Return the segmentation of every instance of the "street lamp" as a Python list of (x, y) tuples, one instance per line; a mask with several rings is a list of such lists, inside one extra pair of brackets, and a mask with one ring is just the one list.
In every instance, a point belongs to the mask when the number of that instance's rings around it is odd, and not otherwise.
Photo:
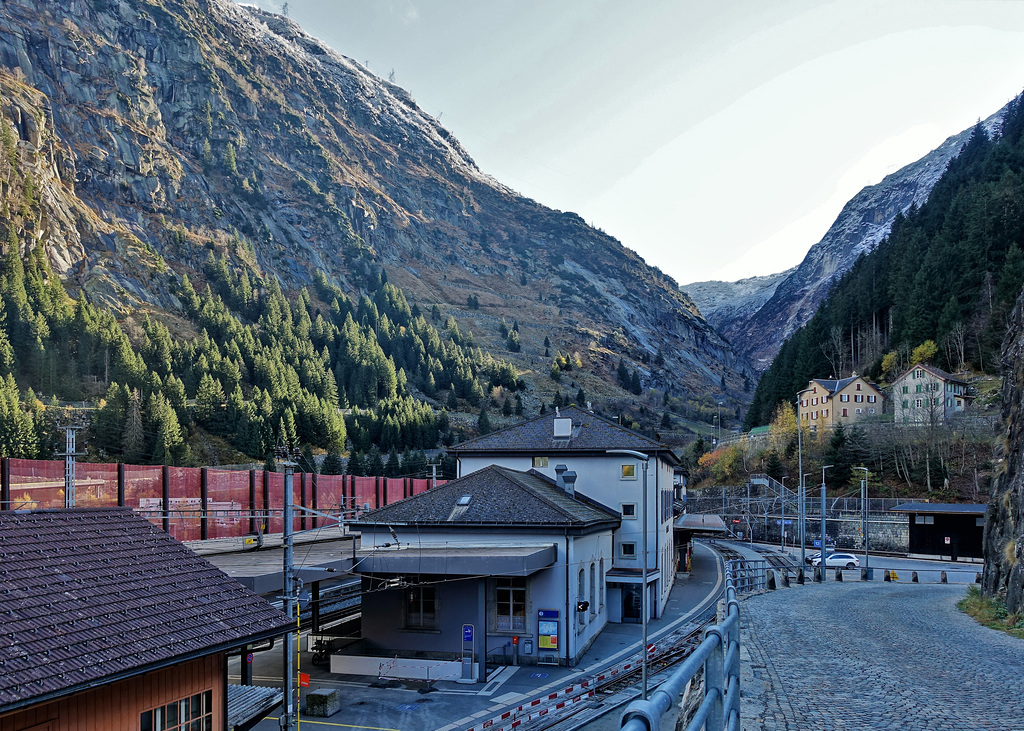
[(801, 567), (805, 566), (806, 532), (806, 478), (813, 473), (802, 473), (800, 483), (800, 522), (799, 531), (801, 546)]
[(643, 526), (642, 535), (642, 552), (643, 556), (642, 567), (642, 644), (641, 648), (642, 664), (642, 689), (641, 700), (647, 700), (648, 652), (648, 589), (647, 585), (648, 549), (648, 473), (649, 456), (641, 452), (627, 449), (613, 449), (606, 450), (606, 454), (616, 454), (632, 456), (643, 462), (643, 484), (642, 519)]
[(800, 542), (800, 571), (802, 572), (805, 565), (805, 481), (806, 476), (802, 471), (802, 431), (800, 417), (800, 402), (799, 397), (795, 404), (796, 427), (798, 438), (798, 474), (800, 475), (798, 489), (799, 511), (799, 523), (798, 530)]
[[(867, 503), (867, 482), (869, 474), (869, 470), (865, 467), (854, 467), (864, 472), (864, 477), (861, 482), (862, 531), (864, 542), (864, 565), (865, 569), (869, 569), (869, 539), (868, 526)], [(870, 577), (870, 570), (867, 575)]]
[(820, 559), (821, 577), (824, 581), (826, 565), (826, 496), (825, 471), (834, 465), (824, 465), (822, 469), (821, 498), (821, 516), (820, 520), (821, 536), (821, 546)]

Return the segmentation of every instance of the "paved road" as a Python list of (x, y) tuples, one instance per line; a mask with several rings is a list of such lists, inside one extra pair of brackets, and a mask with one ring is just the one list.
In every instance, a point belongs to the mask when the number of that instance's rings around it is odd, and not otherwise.
[(863, 729), (940, 730), (1024, 729), (1024, 689), (1021, 684), (1021, 670), (1024, 666), (1024, 642), (981, 626), (955, 608), (956, 602), (965, 594), (965, 586), (897, 583), (829, 583), (793, 587), (741, 600), (743, 728), (751, 730)]

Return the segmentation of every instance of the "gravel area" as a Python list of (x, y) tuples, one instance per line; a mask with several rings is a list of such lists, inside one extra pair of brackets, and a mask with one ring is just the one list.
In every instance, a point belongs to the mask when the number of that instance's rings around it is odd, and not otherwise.
[(742, 728), (751, 730), (800, 729), (898, 729), (908, 731), (931, 729), (1024, 729), (1024, 641), (981, 626), (957, 610), (956, 602), (965, 595), (965, 586), (850, 582), (806, 585), (753, 596), (741, 601)]

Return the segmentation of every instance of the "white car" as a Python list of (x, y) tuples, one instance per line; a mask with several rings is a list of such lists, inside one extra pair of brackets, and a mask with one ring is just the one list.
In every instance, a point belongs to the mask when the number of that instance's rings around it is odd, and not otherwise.
[[(855, 555), (847, 553), (831, 553), (826, 556), (825, 563), (826, 567), (838, 567), (848, 569), (854, 569), (859, 567), (859, 560)], [(813, 558), (811, 562), (814, 567), (820, 565), (820, 555)]]

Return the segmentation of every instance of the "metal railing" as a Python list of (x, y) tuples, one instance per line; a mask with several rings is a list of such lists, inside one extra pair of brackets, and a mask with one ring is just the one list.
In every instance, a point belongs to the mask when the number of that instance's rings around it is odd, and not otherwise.
[(733, 570), (738, 562), (729, 562), (726, 571), (726, 619), (707, 630), (703, 641), (672, 675), (650, 694), (649, 700), (638, 700), (629, 704), (623, 714), (621, 724), (622, 731), (660, 731), (661, 720), (666, 711), (675, 704), (688, 684), (700, 670), (704, 670), (704, 697), (686, 731), (706, 731), (738, 730), (740, 726), (740, 643), (739, 606)]

